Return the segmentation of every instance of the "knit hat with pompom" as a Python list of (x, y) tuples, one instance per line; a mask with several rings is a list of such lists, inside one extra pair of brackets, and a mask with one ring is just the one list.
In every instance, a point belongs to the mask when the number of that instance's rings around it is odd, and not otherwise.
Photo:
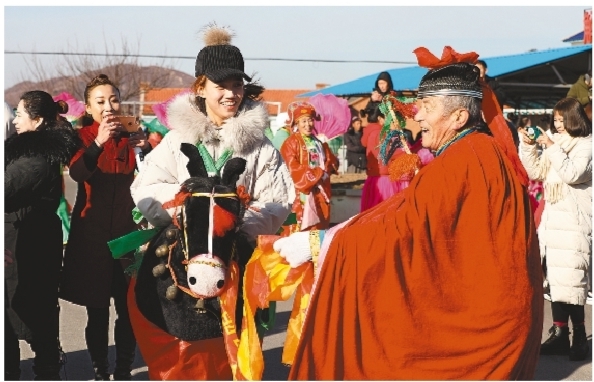
[(251, 78), (244, 71), (244, 60), (240, 50), (236, 47), (230, 44), (231, 40), (234, 35), (227, 27), (219, 27), (214, 22), (207, 25), (203, 31), (203, 38), (206, 46), (198, 53), (195, 65), (195, 77), (204, 75), (213, 82), (218, 83), (232, 77), (241, 77), (250, 82)]

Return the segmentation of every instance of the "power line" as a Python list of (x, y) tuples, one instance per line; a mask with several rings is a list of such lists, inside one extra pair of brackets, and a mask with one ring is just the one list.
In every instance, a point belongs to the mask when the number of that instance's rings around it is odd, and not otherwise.
[[(196, 56), (177, 56), (155, 55), (127, 54), (90, 53), (62, 52), (36, 52), (14, 51), (4, 51), (4, 54), (52, 55), (71, 56), (88, 56), (111, 57), (125, 57), (148, 58), (180, 59), (190, 59), (195, 60)], [(336, 63), (366, 63), (389, 64), (417, 64), (416, 62), (400, 61), (363, 60), (339, 60), (317, 59), (301, 59), (279, 58), (244, 58), (244, 60), (259, 61), (278, 61), (301, 62), (313, 62)]]

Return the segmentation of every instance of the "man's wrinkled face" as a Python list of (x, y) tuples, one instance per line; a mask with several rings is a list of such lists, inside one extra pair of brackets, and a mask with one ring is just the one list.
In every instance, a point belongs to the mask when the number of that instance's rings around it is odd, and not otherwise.
[(418, 103), (419, 109), (414, 118), (415, 121), (419, 123), (421, 130), (422, 146), (433, 151), (438, 150), (443, 144), (456, 135), (457, 131), (455, 122), (456, 118), (452, 112), (447, 115), (443, 115), (445, 110), (442, 97), (433, 96), (421, 99)]

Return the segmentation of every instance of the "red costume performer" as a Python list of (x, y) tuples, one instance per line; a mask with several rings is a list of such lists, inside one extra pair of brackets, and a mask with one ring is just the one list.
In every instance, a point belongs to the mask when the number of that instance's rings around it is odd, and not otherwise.
[[(361, 140), (362, 145), (366, 147), (367, 163), (367, 177), (364, 184), (361, 199), (361, 206), (360, 211), (362, 212), (371, 208), (405, 189), (410, 184), (409, 179), (391, 180), (389, 174), (389, 164), (384, 164), (379, 158), (381, 142), (380, 137), (382, 126), (379, 122), (371, 122), (366, 126)], [(423, 165), (427, 164), (433, 159), (433, 155), (427, 149), (423, 149), (419, 140), (409, 149), (414, 153), (420, 156)], [(400, 156), (405, 154), (402, 148), (398, 148), (389, 160), (390, 162)], [(375, 110), (368, 118), (376, 118), (381, 115), (381, 112)]]
[[(301, 230), (324, 229), (329, 227), (330, 219), (330, 206), (331, 190), (330, 175), (337, 173), (338, 165), (338, 160), (329, 147), (327, 143), (320, 142), (313, 134), (308, 136), (303, 134), (298, 130), (286, 139), (280, 150), (282, 156), (289, 170), (296, 189), (296, 197), (293, 203), (292, 211), (296, 213), (298, 223)], [(289, 108), (289, 117), (295, 126), (303, 117), (315, 118), (315, 110), (313, 106), (306, 103), (302, 103), (294, 109)]]
[[(538, 360), (543, 321), (542, 272), (534, 223), (526, 187), (526, 173), (517, 166), (517, 154), (505, 146), (513, 140), (503, 134), (499, 119), (483, 104), (483, 110), (493, 136), (480, 131), (480, 113), (473, 113), (472, 118), (455, 128), (461, 109), (445, 114), (443, 97), (460, 96), (490, 102), (492, 94), (478, 82), (478, 72), (451, 49), (445, 51), (451, 58), (428, 72), (420, 82), (419, 99), (428, 98), (417, 116), (423, 130), (423, 145), (437, 152), (436, 158), (417, 173), (406, 190), (326, 233), (317, 264), (319, 270), (289, 378), (311, 380), (386, 380), (437, 380), (532, 379)], [(275, 242), (275, 250), (292, 264), (299, 265), (296, 241), (301, 232)], [(456, 135), (444, 142), (434, 140), (439, 129), (456, 131)]]

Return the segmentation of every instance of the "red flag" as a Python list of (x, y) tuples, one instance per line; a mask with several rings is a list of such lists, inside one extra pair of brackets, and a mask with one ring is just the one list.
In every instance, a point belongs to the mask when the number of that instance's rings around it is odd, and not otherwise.
[(584, 44), (591, 44), (592, 42), (592, 8), (584, 10)]

